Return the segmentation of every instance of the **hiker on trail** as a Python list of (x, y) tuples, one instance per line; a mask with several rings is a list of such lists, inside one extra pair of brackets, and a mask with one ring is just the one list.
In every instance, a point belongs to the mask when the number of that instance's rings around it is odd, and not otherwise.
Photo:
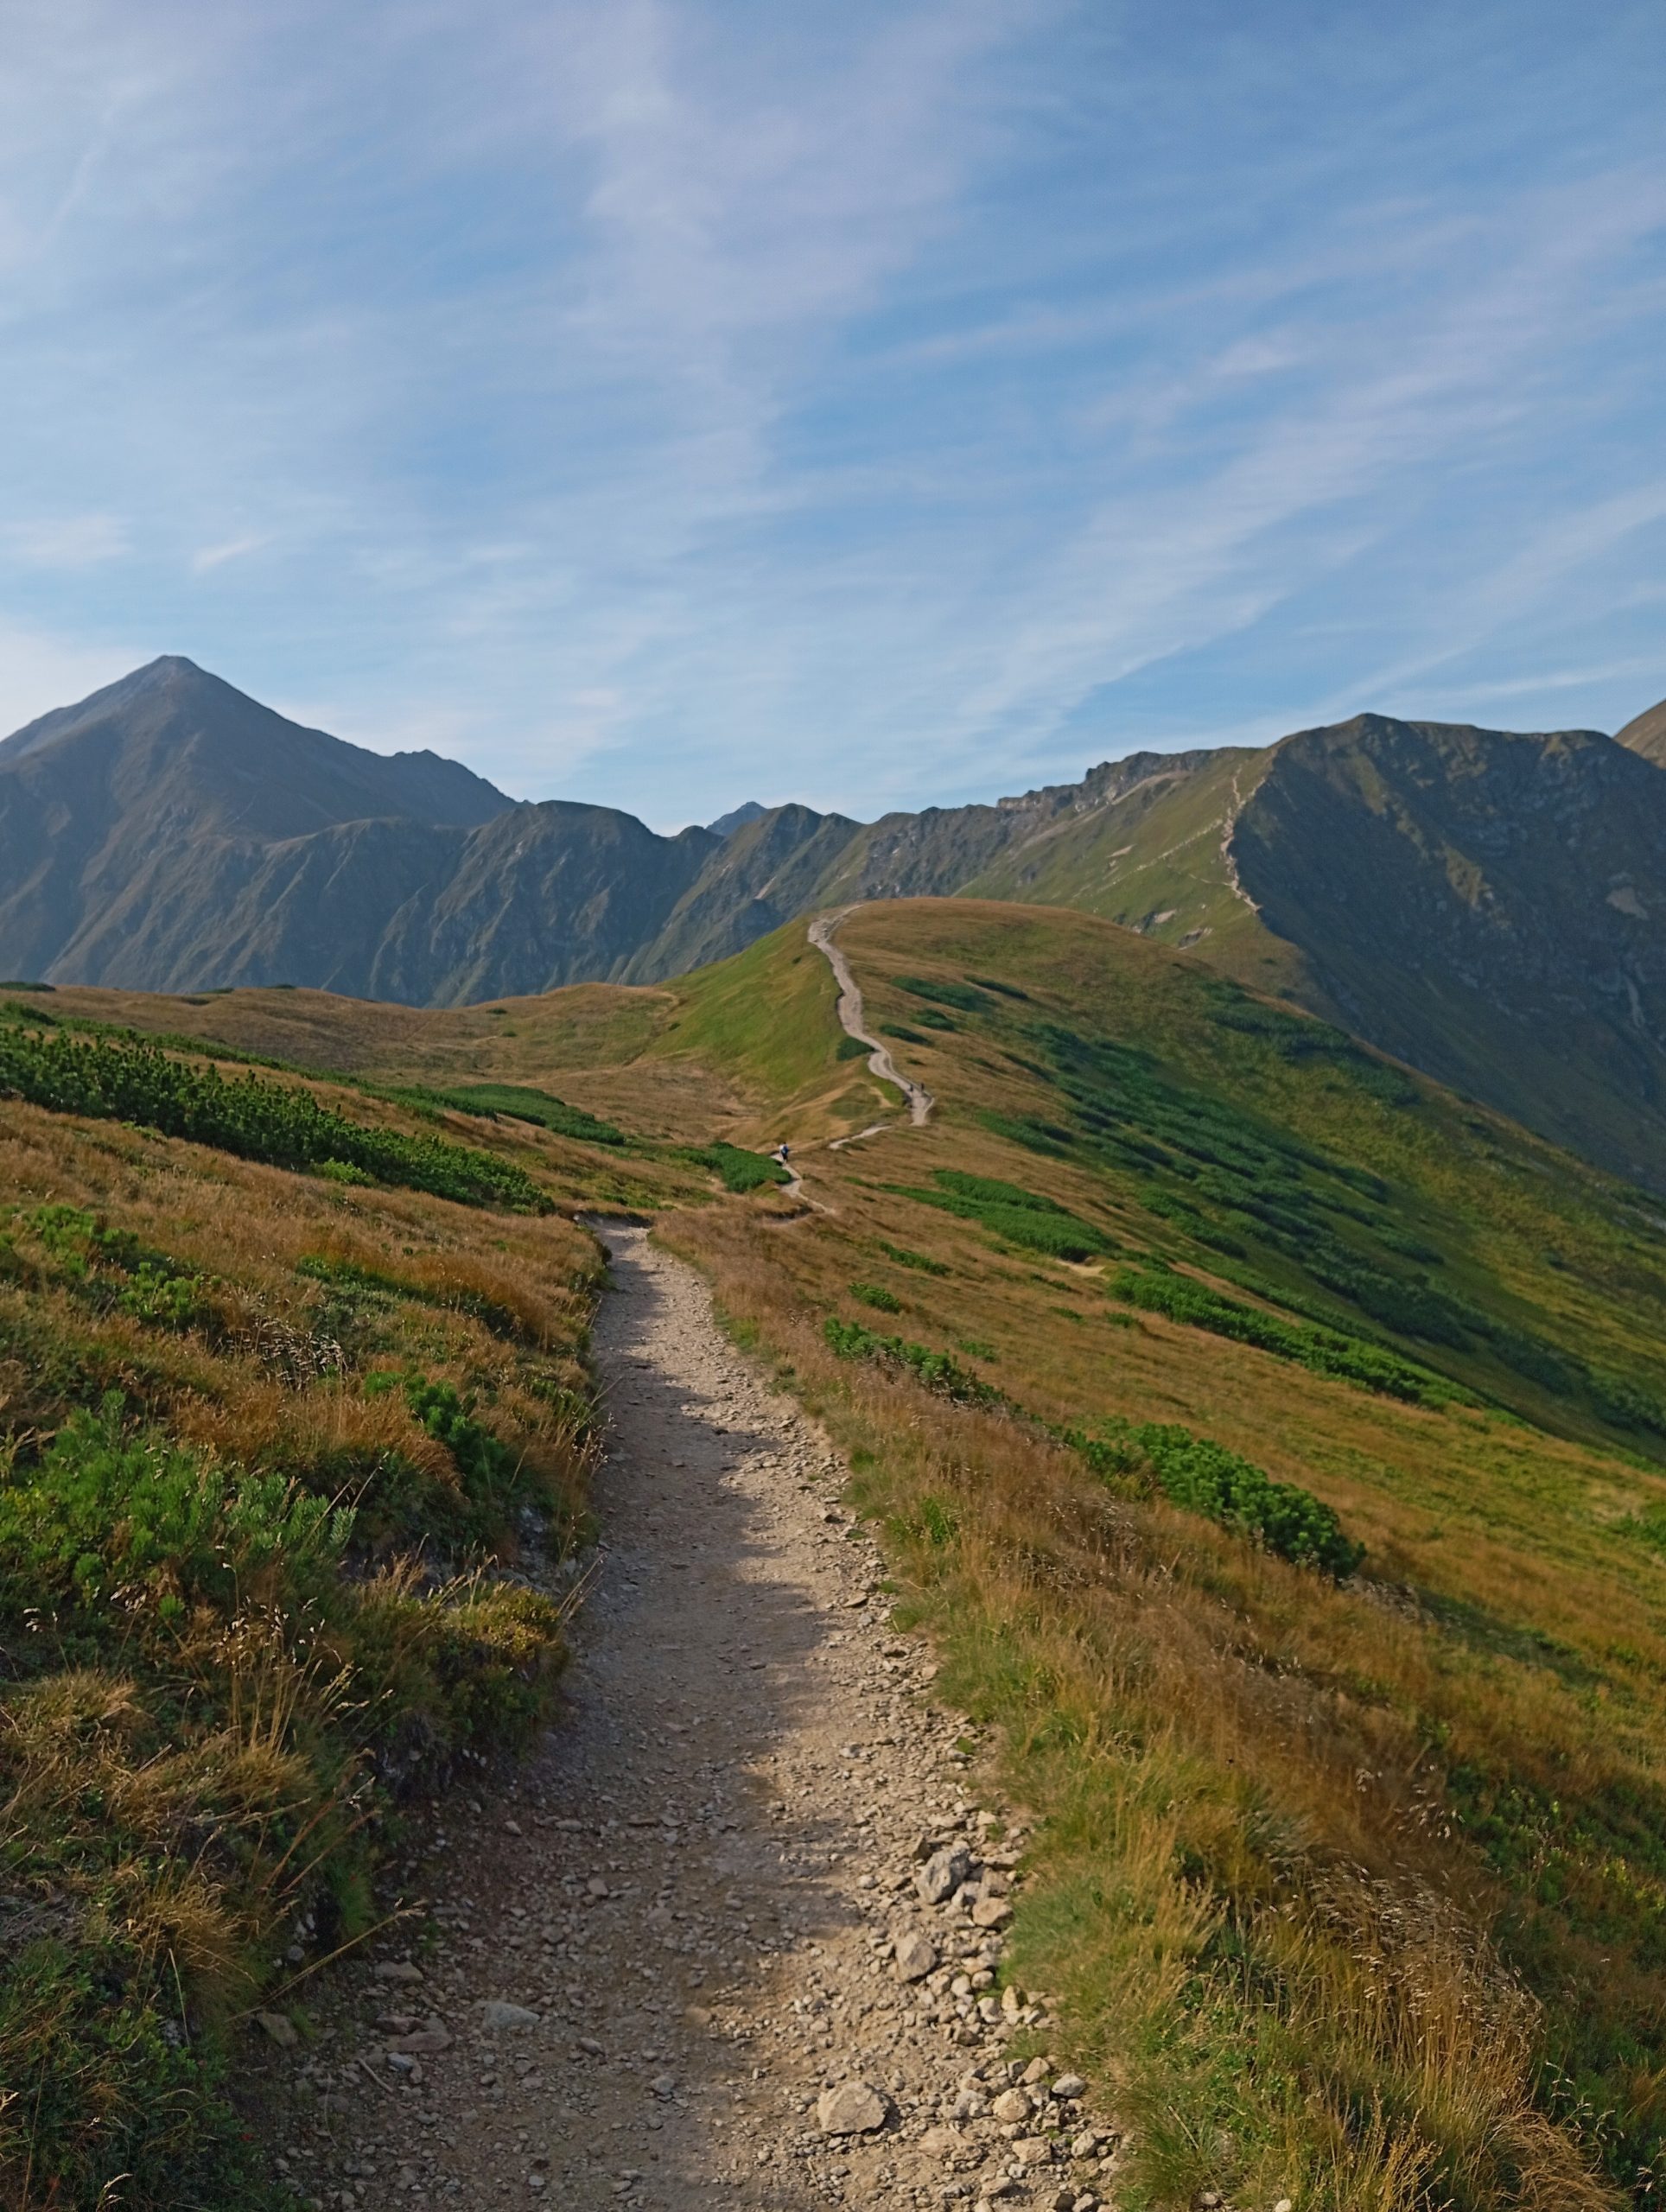
[(790, 1162), (790, 1146), (784, 1141), (778, 1145), (774, 1156), (784, 1167)]

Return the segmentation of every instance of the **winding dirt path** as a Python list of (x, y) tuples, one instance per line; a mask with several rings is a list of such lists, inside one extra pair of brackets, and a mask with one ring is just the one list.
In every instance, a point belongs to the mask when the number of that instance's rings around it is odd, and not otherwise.
[(595, 1335), (612, 1419), (610, 1448), (595, 1492), (605, 1546), (595, 1592), (581, 1617), (567, 1709), (516, 1784), (453, 1800), (407, 1872), (432, 1907), (422, 1941), (407, 1933), (338, 1974), (309, 2050), (267, 2053), (280, 2168), (313, 2207), (546, 2203), (580, 2212), (620, 2205), (673, 2212), (825, 2207), (1096, 2206), (1115, 2166), (1116, 2139), (1084, 2115), (1081, 2084), (1041, 2058), (1046, 2010), (995, 1983), (1021, 1833), (967, 1796), (969, 1725), (931, 1702), (926, 1652), (888, 1627), (875, 1548), (837, 1500), (844, 1468), (817, 1429), (721, 1334), (702, 1279), (634, 1228), (606, 1225), (613, 1272)]
[[(840, 989), (836, 1014), (846, 1033), (871, 1048), (867, 1065), (872, 1073), (898, 1088), (907, 1103), (911, 1125), (920, 1126), (929, 1119), (935, 1102), (932, 1093), (902, 1073), (885, 1044), (866, 1028), (862, 996), (846, 957), (834, 942), (834, 932), (855, 906), (851, 906), (811, 921), (807, 940), (827, 958)], [(836, 1148), (879, 1133), (888, 1125), (882, 1122), (836, 1141), (829, 1148)]]

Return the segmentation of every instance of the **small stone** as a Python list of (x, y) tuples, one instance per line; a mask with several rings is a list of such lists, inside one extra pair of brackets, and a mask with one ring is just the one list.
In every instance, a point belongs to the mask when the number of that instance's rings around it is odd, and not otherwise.
[(1071, 2144), (1071, 2155), (1077, 2159), (1086, 2159), (1094, 2154), (1097, 2147), (1099, 2138), (1094, 2131), (1085, 2130), (1077, 2135)]
[(1032, 2107), (1030, 2097), (1022, 2088), (1013, 2088), (1004, 2092), (995, 2099), (991, 2109), (995, 2119), (1003, 2124), (1021, 2123), (1028, 2119)]
[(1277, 2201), (1273, 2209), (1273, 2212), (1294, 2212), (1293, 2200), (1287, 2196)]
[(1024, 2000), (1019, 1987), (1014, 1984), (1010, 1984), (1002, 1991), (1001, 2003), (1003, 2014), (1009, 2018), (1015, 2018), (1023, 2006)]
[(430, 2018), (422, 2028), (404, 2033), (387, 2045), (390, 2050), (418, 2056), (434, 2055), (449, 2049), (453, 2039), (449, 2032), (437, 2018)]
[(1084, 2078), (1077, 2075), (1067, 2073), (1058, 2077), (1052, 2084), (1052, 2094), (1056, 2098), (1065, 2100), (1076, 2100), (1085, 2094), (1087, 2085)]
[(951, 1897), (965, 1880), (970, 1871), (970, 1854), (964, 1844), (954, 1844), (936, 1851), (916, 1874), (916, 1886), (924, 1901), (930, 1904), (939, 1904)]
[(921, 2139), (920, 2148), (927, 2156), (940, 2159), (953, 2158), (964, 2148), (964, 2140), (954, 2127), (948, 2126), (938, 2126), (929, 2129)]
[(1046, 2058), (1038, 2057), (1030, 2061), (1019, 2077), (1022, 2084), (1027, 2088), (1046, 2083), (1052, 2070)]
[(297, 2031), (289, 2017), (280, 2012), (263, 2011), (255, 2014), (258, 2024), (273, 2044), (284, 2050), (296, 2049), (299, 2041)]
[(1004, 1898), (985, 1897), (975, 1902), (970, 1911), (973, 1923), (981, 1929), (997, 1929), (1005, 1925), (1013, 1917), (1013, 1908)]
[(1012, 2146), (1014, 2155), (1020, 2164), (1027, 2167), (1047, 2162), (1052, 2158), (1052, 2146), (1046, 2139), (1037, 2138), (1021, 2138), (1014, 2141)]
[(1075, 2188), (1067, 2186), (1057, 2191), (1051, 2202), (1052, 2212), (1075, 2212), (1076, 2195)]
[(484, 2000), (477, 2006), (480, 2025), (488, 2031), (518, 2030), (540, 2025), (541, 2015), (529, 2008), (504, 2000)]
[(373, 1977), (385, 1982), (398, 1984), (413, 1984), (423, 1980), (422, 1969), (409, 1961), (380, 1961), (372, 1967)]
[(652, 2094), (662, 2100), (669, 2100), (675, 2093), (677, 2083), (674, 2076), (667, 2074), (657, 2076), (650, 2085)]
[(927, 1937), (918, 1932), (911, 1931), (899, 1939), (895, 1949), (894, 1966), (898, 1979), (906, 1983), (918, 1981), (934, 1971), (938, 1962), (938, 1954), (936, 1945)]
[(884, 2126), (889, 2111), (883, 2095), (868, 2083), (856, 2079), (822, 2092), (816, 2107), (817, 2125), (823, 2134), (840, 2136), (870, 2133)]
[(593, 1899), (602, 1900), (607, 1898), (610, 1893), (607, 1885), (603, 1878), (594, 1875), (588, 1879), (586, 1885), (587, 1892)]

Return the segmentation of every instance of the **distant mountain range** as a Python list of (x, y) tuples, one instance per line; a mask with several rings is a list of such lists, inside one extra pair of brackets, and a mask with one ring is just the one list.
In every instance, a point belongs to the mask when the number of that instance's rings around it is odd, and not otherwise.
[(1666, 1173), (1666, 702), (1612, 738), (1590, 730), (1529, 735), (1366, 715), (1261, 747), (1135, 755), (998, 804), (890, 814), (874, 823), (755, 803), (666, 837), (620, 810), (561, 802), (517, 804), (461, 766), (427, 752), (382, 757), (288, 721), (184, 659), (170, 656), (0, 742), (0, 970), (16, 977), (175, 991), (283, 982), (415, 1004), (454, 1005), (593, 980), (652, 983), (734, 953), (794, 916), (847, 899), (950, 893), (1081, 907), (1141, 931), (1310, 1008), (1614, 1169), (1661, 1185)]

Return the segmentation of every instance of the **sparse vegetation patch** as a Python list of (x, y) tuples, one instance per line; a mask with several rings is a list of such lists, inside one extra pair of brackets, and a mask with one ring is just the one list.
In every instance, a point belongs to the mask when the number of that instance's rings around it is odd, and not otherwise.
[(354, 1122), (321, 1103), (310, 1092), (270, 1084), (251, 1074), (230, 1082), (213, 1066), (193, 1066), (148, 1045), (83, 1041), (66, 1034), (41, 1036), (0, 1027), (0, 1093), (60, 1112), (127, 1122), (276, 1166), (318, 1169), (334, 1162), (385, 1183), (421, 1190), (467, 1205), (535, 1211), (549, 1211), (550, 1203), (525, 1171), (506, 1160), (435, 1137), (407, 1135)]
[(1413, 1403), (1436, 1408), (1460, 1400), (1473, 1402), (1447, 1380), (1415, 1366), (1384, 1348), (1312, 1324), (1290, 1322), (1225, 1297), (1190, 1277), (1166, 1270), (1123, 1268), (1112, 1276), (1108, 1286), (1112, 1295), (1142, 1309), (1268, 1351), (1324, 1375)]
[(1100, 1231), (1055, 1202), (998, 1179), (946, 1169), (935, 1171), (935, 1189), (901, 1185), (890, 1186), (896, 1193), (975, 1222), (1008, 1243), (1066, 1260), (1083, 1261), (1099, 1255), (1108, 1249), (1108, 1241)]

